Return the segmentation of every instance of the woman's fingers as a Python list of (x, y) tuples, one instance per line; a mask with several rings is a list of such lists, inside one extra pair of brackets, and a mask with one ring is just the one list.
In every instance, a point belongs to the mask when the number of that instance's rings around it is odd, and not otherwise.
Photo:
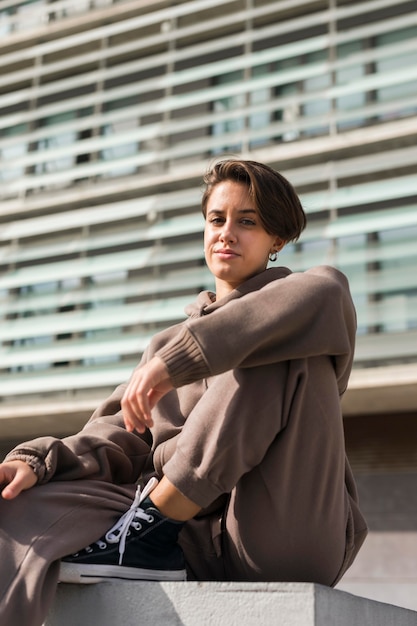
[(150, 361), (139, 368), (134, 372), (131, 379), (128, 384), (121, 403), (125, 425), (127, 430), (131, 432), (135, 430), (142, 433), (148, 428), (153, 427), (152, 413), (152, 409), (155, 405), (167, 392), (173, 388), (167, 369), (163, 361), (158, 357), (153, 357)]
[(7, 483), (1, 493), (2, 497), (5, 499), (12, 499), (19, 495), (23, 491), (33, 487), (37, 482), (37, 477), (33, 469), (24, 461), (17, 460), (15, 461), (11, 461), (0, 464), (0, 483)]

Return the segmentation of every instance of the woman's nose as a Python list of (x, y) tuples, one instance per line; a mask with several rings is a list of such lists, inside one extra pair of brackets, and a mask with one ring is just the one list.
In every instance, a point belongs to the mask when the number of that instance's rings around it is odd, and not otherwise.
[(235, 239), (235, 235), (232, 226), (229, 222), (225, 222), (221, 230), (220, 237), (222, 241), (234, 241)]

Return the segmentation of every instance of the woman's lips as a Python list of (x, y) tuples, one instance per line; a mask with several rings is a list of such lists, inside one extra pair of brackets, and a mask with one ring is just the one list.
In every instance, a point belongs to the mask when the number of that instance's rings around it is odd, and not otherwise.
[(214, 251), (215, 253), (216, 254), (222, 257), (226, 258), (230, 258), (239, 256), (238, 253), (231, 249), (220, 249)]

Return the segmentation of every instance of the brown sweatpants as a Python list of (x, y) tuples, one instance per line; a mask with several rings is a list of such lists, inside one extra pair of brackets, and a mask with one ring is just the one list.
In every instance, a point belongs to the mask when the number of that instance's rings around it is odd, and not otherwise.
[[(333, 585), (352, 561), (366, 534), (366, 526), (355, 503), (355, 489), (345, 459), (343, 433), (337, 389), (331, 382), (334, 377), (329, 359), (310, 359), (233, 371), (211, 379), (207, 390), (188, 416), (171, 457), (165, 464), (166, 475), (186, 495), (209, 509), (185, 525), (180, 537), (191, 578), (202, 580), (226, 580), (308, 581)], [(82, 548), (100, 537), (130, 505), (135, 485), (121, 486), (84, 479), (70, 482), (53, 481), (33, 488), (11, 501), (0, 500), (0, 623), (9, 626), (41, 626), (51, 604), (58, 579), (59, 559)], [(240, 400), (244, 389), (245, 404)]]

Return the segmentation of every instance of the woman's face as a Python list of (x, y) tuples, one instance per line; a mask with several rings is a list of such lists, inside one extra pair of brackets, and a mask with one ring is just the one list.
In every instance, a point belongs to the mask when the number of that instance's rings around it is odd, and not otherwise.
[(269, 254), (275, 250), (281, 249), (285, 242), (278, 237), (267, 233), (263, 226), (257, 209), (249, 194), (247, 185), (233, 181), (223, 181), (214, 187), (208, 200), (204, 236), (204, 246), (207, 265), (215, 277), (216, 283), (216, 295), (218, 300), (237, 287), (247, 279), (263, 271), (267, 266)]

